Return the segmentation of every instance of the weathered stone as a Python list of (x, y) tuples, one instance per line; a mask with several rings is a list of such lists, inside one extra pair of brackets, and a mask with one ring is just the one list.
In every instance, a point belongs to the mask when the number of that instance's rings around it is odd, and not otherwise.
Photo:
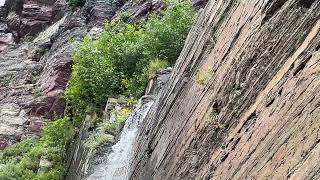
[(204, 8), (208, 2), (208, 0), (193, 0), (193, 6), (200, 8)]
[(15, 135), (23, 132), (23, 129), (22, 128), (18, 128), (13, 126), (10, 126), (6, 124), (1, 124), (0, 129), (0, 136), (8, 137), (9, 136), (13, 136)]
[(120, 101), (123, 101), (116, 98), (108, 98), (107, 103), (104, 110), (103, 114), (105, 119), (111, 122), (115, 122), (116, 118), (116, 116), (120, 115), (120, 111), (123, 107), (126, 104)]
[(0, 52), (5, 50), (5, 48), (6, 50), (8, 46), (14, 44), (14, 39), (12, 34), (10, 33), (1, 33), (0, 31)]
[(46, 124), (47, 123), (45, 123), (40, 119), (36, 120), (38, 119), (34, 119), (30, 121), (27, 127), (28, 130), (31, 134), (38, 135), (38, 136), (41, 135), (42, 131)]
[(123, 19), (124, 20), (132, 23), (136, 23), (144, 20), (147, 19), (150, 14), (154, 13), (158, 13), (165, 8), (165, 3), (161, 0), (136, 1), (132, 0), (131, 0), (127, 2), (126, 2), (116, 14), (113, 18), (113, 20)]
[[(86, 34), (91, 29), (92, 35), (98, 37), (103, 29), (103, 22), (110, 19), (114, 14), (118, 6), (108, 1), (100, 1), (96, 0), (88, 1), (84, 7), (79, 9), (75, 12), (71, 12), (67, 5), (65, 0), (34, 0), (30, 1), (10, 0), (7, 5), (0, 9), (0, 28), (1, 38), (3, 34), (12, 33), (16, 43), (7, 47), (7, 38), (3, 53), (0, 51), (0, 106), (8, 104), (14, 104), (18, 111), (27, 113), (24, 117), (23, 124), (20, 116), (8, 117), (2, 114), (0, 118), (7, 118), (0, 125), (5, 124), (0, 131), (0, 139), (11, 144), (16, 142), (23, 138), (36, 135), (40, 135), (42, 129), (45, 125), (46, 119), (55, 119), (63, 116), (66, 103), (64, 93), (71, 75), (72, 55)], [(15, 124), (8, 124), (8, 119)], [(0, 41), (0, 48), (4, 43)]]
[(8, 15), (7, 19), (7, 23), (9, 31), (13, 33), (16, 39), (17, 38), (18, 40), (19, 36), (19, 33), (21, 22), (20, 18), (18, 14), (15, 13), (17, 12), (12, 12)]
[(50, 161), (49, 161), (47, 157), (43, 156), (40, 158), (38, 173), (39, 173), (39, 174), (46, 171), (51, 167), (52, 167), (53, 163)]
[(171, 75), (172, 69), (173, 68), (168, 68), (164, 70), (163, 70), (158, 73), (151, 79), (149, 81), (148, 85), (146, 89), (145, 94), (149, 95), (150, 94), (161, 94), (160, 91), (164, 88), (165, 84), (169, 81)]
[[(4, 150), (9, 144), (8, 143), (4, 141), (0, 141), (0, 150)], [(1, 166), (0, 164), (0, 168), (1, 170)]]
[(112, 1), (107, 1), (109, 2), (103, 1), (94, 1), (96, 2), (92, 2), (91, 6), (93, 6), (91, 9), (89, 14), (90, 20), (91, 23), (88, 25), (93, 26), (102, 26), (104, 25), (106, 21), (111, 20), (111, 19), (115, 14), (116, 8), (112, 3)]
[(37, 34), (45, 29), (50, 23), (51, 25), (51, 19), (53, 16), (52, 11), (52, 7), (41, 5), (43, 4), (38, 4), (30, 2), (31, 3), (25, 3), (23, 6), (23, 10), (21, 16), (21, 22), (19, 34), (22, 37), (26, 35), (32, 36)]
[[(319, 160), (320, 148), (320, 105), (320, 56), (319, 52), (320, 32), (320, 1), (311, 1), (289, 0), (285, 1), (273, 0), (267, 2), (262, 0), (241, 1), (231, 0), (211, 0), (199, 16), (186, 41), (185, 46), (174, 68), (173, 73), (162, 95), (155, 103), (153, 108), (144, 122), (137, 141), (131, 177), (132, 180), (149, 179), (155, 180), (202, 179), (318, 179), (320, 170)], [(205, 83), (199, 83), (196, 75), (212, 67), (212, 72)]]
[(57, 0), (53, 5), (53, 6), (52, 10), (53, 22), (56, 22), (65, 16), (66, 16), (66, 14), (70, 11), (69, 7), (66, 2), (66, 0)]
[(10, 12), (14, 12), (18, 14), (20, 14), (21, 13), (24, 2), (24, 0), (6, 0), (4, 6), (0, 7), (0, 17), (6, 17)]
[(13, 125), (22, 126), (27, 120), (26, 116), (26, 112), (25, 111), (20, 109), (18, 105), (14, 104), (5, 104), (0, 106), (0, 123), (4, 123), (9, 125)]
[(103, 28), (93, 27), (94, 28), (90, 29), (89, 33), (90, 37), (94, 40), (98, 39), (104, 30)]

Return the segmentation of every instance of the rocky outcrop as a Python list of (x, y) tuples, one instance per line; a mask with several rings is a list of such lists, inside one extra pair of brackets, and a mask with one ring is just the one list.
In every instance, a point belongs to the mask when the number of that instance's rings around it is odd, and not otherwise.
[(0, 33), (0, 51), (4, 51), (8, 46), (14, 44), (14, 39), (12, 34), (10, 33)]
[(188, 37), (184, 49), (173, 70), (173, 74), (162, 95), (155, 103), (153, 108), (144, 122), (137, 141), (131, 179), (135, 180), (194, 179), (320, 179), (319, 155), (320, 151), (320, 93), (320, 2), (313, 0), (308, 1), (300, 0), (272, 0), (268, 1), (256, 0), (249, 1), (221, 0), (212, 0), (199, 15)]
[[(67, 5), (65, 0), (27, 0), (23, 1), (19, 0), (7, 0), (4, 6), (0, 8), (0, 107), (4, 106), (15, 110), (11, 114), (14, 118), (18, 118), (24, 123), (16, 124), (8, 120), (0, 121), (0, 126), (13, 131), (0, 131), (0, 149), (27, 137), (41, 134), (41, 130), (46, 125), (48, 121), (61, 117), (64, 112), (66, 103), (65, 96), (65, 91), (71, 74), (72, 58), (74, 50), (80, 43), (85, 35), (88, 33), (95, 39), (99, 37), (103, 31), (103, 27), (105, 22), (115, 19), (127, 17), (133, 22), (138, 22), (144, 19), (153, 12), (159, 12), (164, 6), (163, 1), (129, 1), (125, 2), (121, 0), (87, 0), (85, 6), (72, 11)], [(22, 119), (19, 114), (20, 111), (26, 112)], [(0, 119), (5, 116), (0, 113)]]
[[(27, 137), (40, 135), (42, 128), (46, 126), (47, 121), (60, 117), (64, 114), (65, 102), (64, 94), (71, 72), (72, 54), (83, 38), (91, 28), (97, 29), (101, 28), (102, 23), (98, 24), (92, 22), (98, 22), (93, 19), (88, 21), (89, 13), (90, 8), (96, 8), (95, 13), (99, 14), (98, 9), (102, 10), (106, 5), (102, 3), (88, 2), (86, 6), (74, 12), (70, 12), (64, 0), (38, 1), (25, 1), (22, 5), (21, 11), (7, 5), (3, 7), (8, 11), (8, 16), (2, 17), (3, 21), (0, 25), (0, 48), (2, 48), (2, 52), (0, 52), (0, 106), (5, 112), (0, 114), (0, 148), (2, 149), (9, 145)], [(116, 12), (109, 12), (112, 14), (102, 13), (100, 17), (103, 22)], [(16, 43), (9, 41), (11, 33), (15, 39)], [(7, 3), (14, 3), (15, 1), (7, 1)], [(20, 37), (24, 37), (19, 41), (18, 41)], [(100, 8), (97, 6), (104, 6)], [(9, 119), (6, 117), (10, 115)]]

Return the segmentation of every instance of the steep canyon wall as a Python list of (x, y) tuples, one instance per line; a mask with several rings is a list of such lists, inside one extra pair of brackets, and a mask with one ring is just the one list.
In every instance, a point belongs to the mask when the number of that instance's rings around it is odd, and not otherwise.
[(131, 179), (135, 180), (194, 179), (320, 179), (320, 31), (320, 1), (312, 0), (210, 0), (205, 9), (201, 11), (190, 33), (165, 91), (155, 104), (144, 122), (137, 141)]

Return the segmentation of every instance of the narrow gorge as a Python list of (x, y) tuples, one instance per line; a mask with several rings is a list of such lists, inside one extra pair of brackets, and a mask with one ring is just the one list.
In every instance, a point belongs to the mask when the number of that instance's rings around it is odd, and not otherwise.
[(320, 178), (320, 0), (192, 0), (188, 1), (158, 0), (0, 0), (0, 180), (186, 180), (271, 179), (314, 180)]

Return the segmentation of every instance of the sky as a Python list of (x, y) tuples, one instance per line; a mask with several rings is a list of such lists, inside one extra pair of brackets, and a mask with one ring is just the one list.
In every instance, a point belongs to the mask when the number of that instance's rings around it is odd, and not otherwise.
[(0, 6), (3, 6), (5, 2), (5, 0), (0, 0)]

